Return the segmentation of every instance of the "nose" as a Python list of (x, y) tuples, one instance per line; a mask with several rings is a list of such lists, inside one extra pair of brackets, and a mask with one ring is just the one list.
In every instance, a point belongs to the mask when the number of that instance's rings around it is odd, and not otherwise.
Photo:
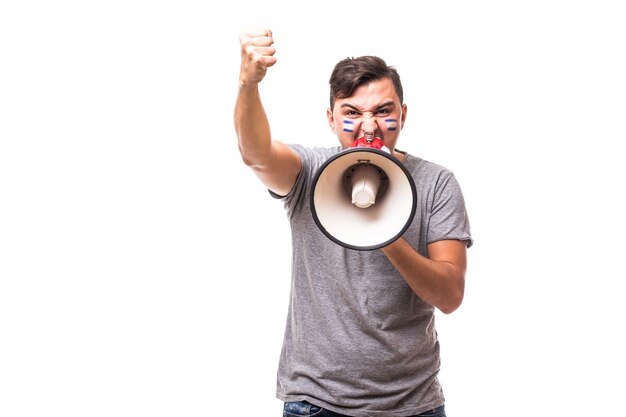
[(363, 132), (363, 134), (367, 139), (368, 137), (373, 138), (374, 134), (378, 127), (375, 118), (371, 116), (365, 115), (361, 125), (361, 129)]

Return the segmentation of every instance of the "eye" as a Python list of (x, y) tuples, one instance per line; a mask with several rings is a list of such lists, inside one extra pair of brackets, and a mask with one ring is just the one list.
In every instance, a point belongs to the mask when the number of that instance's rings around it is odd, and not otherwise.
[(377, 110), (375, 114), (377, 116), (384, 117), (388, 116), (391, 112), (392, 111), (388, 108), (383, 108), (378, 110)]
[(352, 118), (358, 117), (360, 114), (360, 113), (354, 110), (346, 110), (344, 113), (345, 116)]

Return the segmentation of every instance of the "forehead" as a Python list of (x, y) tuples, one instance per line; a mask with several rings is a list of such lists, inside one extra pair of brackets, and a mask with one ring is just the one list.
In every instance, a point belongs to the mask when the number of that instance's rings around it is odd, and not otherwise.
[(397, 105), (400, 105), (398, 96), (396, 92), (392, 81), (388, 78), (384, 78), (384, 79), (373, 81), (357, 88), (352, 96), (345, 98), (337, 98), (335, 102), (335, 110), (343, 104), (349, 104), (362, 110), (371, 110), (384, 103), (392, 102)]

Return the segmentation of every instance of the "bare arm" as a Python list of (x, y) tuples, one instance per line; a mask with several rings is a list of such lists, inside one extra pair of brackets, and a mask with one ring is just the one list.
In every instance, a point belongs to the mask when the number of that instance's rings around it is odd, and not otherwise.
[(429, 257), (424, 257), (411, 247), (407, 241), (401, 238), (382, 249), (383, 252), (399, 272), (414, 292), (425, 301), (447, 314), (451, 313), (459, 307), (462, 301), (464, 294), (466, 263), (466, 242), (455, 240), (445, 240), (432, 243), (428, 247)]
[(272, 140), (270, 126), (261, 99), (259, 91), (259, 84), (265, 76), (267, 69), (276, 63), (272, 34), (271, 30), (259, 30), (240, 35), (241, 49), (241, 65), (238, 94), (236, 102), (234, 118), (240, 154), (245, 164), (250, 167), (267, 188), (280, 195), (286, 195), (292, 189), (302, 164), (297, 154), (285, 144)]

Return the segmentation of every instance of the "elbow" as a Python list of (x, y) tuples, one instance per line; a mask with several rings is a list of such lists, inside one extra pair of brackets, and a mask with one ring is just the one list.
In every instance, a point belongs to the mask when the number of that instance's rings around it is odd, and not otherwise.
[(465, 273), (464, 269), (455, 268), (450, 272), (447, 289), (444, 296), (441, 300), (440, 304), (437, 306), (441, 312), (447, 315), (452, 313), (460, 307), (464, 299), (465, 283)]
[(455, 311), (461, 306), (464, 296), (464, 288), (460, 288), (450, 292), (444, 301), (436, 307), (443, 313), (447, 315), (451, 314)]
[(239, 146), (239, 151), (242, 162), (247, 166), (252, 168), (262, 166), (263, 164), (262, 160), (261, 155), (253, 153), (247, 151), (241, 146)]
[(244, 164), (249, 167), (252, 167), (256, 165), (251, 158), (247, 157), (240, 149), (240, 153), (241, 159)]
[(457, 310), (460, 307), (461, 303), (459, 300), (459, 302), (446, 304), (438, 307), (440, 311), (446, 315), (448, 315), (452, 313)]

